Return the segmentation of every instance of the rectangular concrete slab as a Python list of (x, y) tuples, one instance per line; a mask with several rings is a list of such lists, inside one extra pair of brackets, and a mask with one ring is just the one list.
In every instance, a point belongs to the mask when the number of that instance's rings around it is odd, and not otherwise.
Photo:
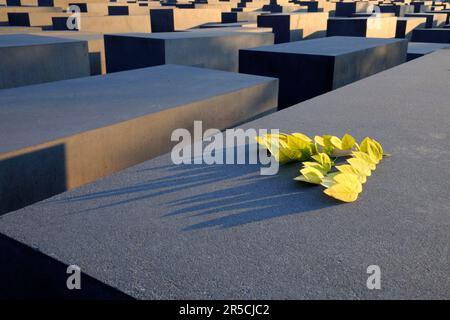
[(412, 35), (412, 31), (416, 28), (424, 28), (426, 25), (426, 18), (424, 17), (399, 17), (398, 19), (397, 17), (396, 33), (395, 37), (398, 38), (406, 38), (410, 40)]
[(446, 22), (446, 16), (441, 14), (429, 13), (412, 13), (408, 14), (405, 14), (405, 17), (424, 17), (427, 19), (426, 28), (434, 28), (443, 26)]
[(300, 40), (324, 37), (326, 33), (328, 13), (322, 12), (292, 12), (290, 13), (282, 13), (266, 15), (259, 15), (257, 23), (259, 27), (271, 27), (275, 35), (275, 43), (281, 43)]
[(406, 61), (407, 40), (349, 37), (328, 37), (324, 38), (293, 42), (271, 46), (240, 50), (239, 65), (239, 71), (243, 73), (270, 76), (280, 78), (279, 107), (282, 109), (358, 80), (402, 63)]
[(166, 32), (181, 31), (200, 26), (200, 25), (211, 22), (221, 22), (221, 9), (177, 9), (168, 8), (166, 9), (151, 9), (150, 12), (152, 32)]
[(354, 17), (350, 18), (334, 17), (328, 19), (327, 28), (327, 36), (342, 36), (365, 37), (390, 38), (394, 38), (396, 34), (397, 22), (397, 17), (380, 17), (372, 16), (370, 17)]
[(432, 43), (413, 42), (409, 42), (408, 44), (407, 59), (409, 61), (423, 56), (427, 54), (429, 54), (437, 50), (448, 48), (450, 44)]
[(450, 44), (450, 29), (446, 28), (432, 28), (428, 29), (415, 29), (413, 32), (412, 36), (411, 41), (415, 42), (419, 42), (442, 43), (446, 43)]
[(31, 33), (32, 34), (46, 36), (44, 35), (55, 37), (69, 39), (74, 39), (83, 41), (87, 41), (89, 54), (90, 70), (90, 75), (98, 75), (106, 73), (106, 64), (104, 42), (104, 38), (103, 34), (95, 33), (80, 32), (62, 31), (43, 31), (45, 32)]
[(270, 45), (274, 43), (274, 37), (272, 33), (229, 32), (225, 30), (220, 32), (184, 32), (140, 34), (105, 35), (105, 43), (108, 72), (113, 72), (133, 69), (164, 64), (175, 64), (188, 65), (228, 71), (238, 72), (239, 49), (250, 48), (265, 45)]
[(191, 129), (194, 120), (202, 120), (207, 125), (221, 129), (232, 126), (276, 108), (278, 82), (276, 79), (184, 66), (167, 65), (117, 73), (0, 91), (0, 199), (0, 213), (16, 209), (50, 196), (95, 180), (168, 151), (172, 145), (170, 138), (172, 131), (178, 128)]
[[(84, 274), (82, 285), (92, 277), (104, 284), (102, 294), (114, 289), (135, 298), (160, 299), (448, 299), (450, 290), (448, 278), (449, 218), (450, 199), (448, 194), (449, 150), (450, 94), (448, 87), (450, 58), (450, 50), (441, 50), (245, 125), (240, 128), (280, 129), (284, 132), (302, 132), (310, 136), (328, 133), (341, 136), (348, 131), (360, 140), (367, 135), (376, 138), (391, 156), (383, 160), (369, 178), (359, 199), (354, 203), (340, 204), (325, 196), (321, 187), (311, 187), (292, 180), (298, 173), (301, 164), (283, 165), (276, 176), (259, 176), (259, 165), (172, 165), (169, 153), (100, 181), (60, 195), (0, 218), (0, 231), (9, 238), (0, 253), (0, 267), (7, 282), (0, 282), (2, 295), (58, 296), (83, 294), (88, 297), (99, 297), (99, 292), (91, 292), (88, 287), (68, 292), (66, 288), (66, 266), (77, 264)], [(382, 276), (382, 290), (368, 290), (366, 284), (369, 265), (379, 265)], [(21, 246), (34, 247), (34, 254), (48, 257), (47, 265), (30, 260)], [(61, 267), (55, 272), (43, 272), (55, 266), (59, 260)]]
[(83, 41), (74, 40), (51, 37), (21, 34), (5, 35), (0, 35), (0, 89), (10, 88), (34, 84), (75, 78), (89, 76), (90, 72), (87, 42)]

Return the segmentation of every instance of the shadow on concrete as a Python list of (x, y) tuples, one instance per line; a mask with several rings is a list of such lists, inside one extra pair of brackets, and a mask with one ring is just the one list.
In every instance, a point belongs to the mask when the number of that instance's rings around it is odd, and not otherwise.
[(67, 278), (71, 275), (66, 273), (68, 266), (19, 242), (0, 234), (0, 271), (1, 275), (0, 286), (0, 299), (91, 299), (114, 299), (127, 300), (132, 298), (129, 296), (85, 274), (81, 273), (81, 290), (69, 290), (66, 285)]
[(0, 160), (0, 216), (8, 212), (16, 210), (59, 193), (66, 191), (66, 173), (65, 146), (62, 144), (57, 145)]
[[(73, 202), (104, 199), (116, 199), (106, 204), (84, 210), (80, 212), (90, 212), (100, 209), (108, 208), (158, 197), (168, 198), (164, 201), (163, 215), (168, 218), (178, 215), (185, 215), (187, 219), (200, 216), (205, 218), (203, 222), (185, 227), (183, 231), (214, 227), (228, 228), (294, 214), (300, 214), (330, 206), (340, 203), (324, 195), (323, 188), (292, 180), (299, 174), (300, 164), (295, 163), (281, 166), (278, 175), (264, 176), (260, 175), (260, 165), (218, 165), (194, 164), (177, 166), (169, 165), (138, 170), (138, 172), (166, 171), (167, 175), (134, 185), (97, 192), (58, 200), (60, 202)], [(195, 195), (184, 196), (188, 193)], [(212, 190), (207, 192), (203, 190)]]

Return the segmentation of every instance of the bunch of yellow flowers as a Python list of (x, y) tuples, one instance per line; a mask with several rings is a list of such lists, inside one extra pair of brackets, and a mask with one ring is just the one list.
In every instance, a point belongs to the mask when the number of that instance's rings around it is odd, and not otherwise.
[[(303, 161), (303, 167), (300, 171), (300, 175), (294, 180), (325, 186), (324, 193), (340, 201), (351, 202), (357, 200), (358, 196), (362, 191), (362, 187), (383, 157), (383, 149), (380, 143), (369, 137), (364, 138), (360, 145), (350, 134), (345, 134), (342, 139), (331, 135), (315, 136), (314, 140), (301, 133), (293, 133), (289, 134), (282, 133), (278, 134), (268, 134), (257, 137), (257, 142), (269, 150), (273, 157), (281, 164), (296, 161)], [(348, 156), (347, 164), (335, 165), (331, 158), (343, 157)], [(337, 171), (331, 171), (334, 166)]]

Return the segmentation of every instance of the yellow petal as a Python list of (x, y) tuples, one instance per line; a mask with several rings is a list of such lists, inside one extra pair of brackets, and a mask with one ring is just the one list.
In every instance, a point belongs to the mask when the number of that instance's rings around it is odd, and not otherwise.
[(345, 173), (349, 173), (357, 175), (358, 179), (361, 183), (365, 183), (367, 180), (366, 175), (363, 174), (358, 171), (350, 165), (346, 164), (342, 165), (336, 166), (336, 169), (340, 172)]
[(357, 171), (361, 174), (365, 175), (366, 176), (370, 176), (371, 174), (371, 170), (369, 165), (370, 164), (365, 161), (359, 158), (349, 158), (351, 159), (347, 159), (347, 162)]
[(331, 186), (331, 187), (324, 190), (324, 193), (338, 200), (345, 202), (352, 202), (357, 200), (358, 196), (359, 193), (355, 191), (353, 187), (350, 185), (346, 183), (338, 183)]
[(376, 169), (376, 165), (378, 162), (378, 161), (375, 157), (368, 154), (364, 152), (359, 151), (355, 151), (353, 152), (352, 153), (353, 157), (362, 159), (368, 163), (370, 168), (372, 171)]
[(294, 180), (308, 182), (308, 183), (319, 184), (321, 183), (324, 176), (321, 172), (321, 171), (315, 168), (311, 167), (306, 167), (299, 171), (302, 175), (295, 178)]

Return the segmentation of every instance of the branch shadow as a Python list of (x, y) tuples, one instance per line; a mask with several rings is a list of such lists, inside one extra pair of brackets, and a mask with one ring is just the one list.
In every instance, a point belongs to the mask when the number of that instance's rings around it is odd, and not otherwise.
[[(209, 165), (203, 164), (168, 165), (141, 167), (134, 172), (139, 174), (157, 172), (164, 175), (133, 185), (68, 197), (54, 201), (63, 202), (76, 202), (93, 200), (107, 203), (79, 211), (88, 212), (127, 204), (159, 197), (152, 205), (156, 207), (162, 200), (163, 218), (185, 217), (189, 224), (181, 231), (190, 231), (206, 228), (229, 228), (295, 214), (300, 214), (339, 204), (339, 202), (325, 196), (323, 188), (292, 180), (299, 174), (300, 164), (296, 163), (280, 166), (278, 174), (271, 176), (260, 176), (260, 165), (218, 164)], [(192, 220), (199, 221), (192, 225)]]

